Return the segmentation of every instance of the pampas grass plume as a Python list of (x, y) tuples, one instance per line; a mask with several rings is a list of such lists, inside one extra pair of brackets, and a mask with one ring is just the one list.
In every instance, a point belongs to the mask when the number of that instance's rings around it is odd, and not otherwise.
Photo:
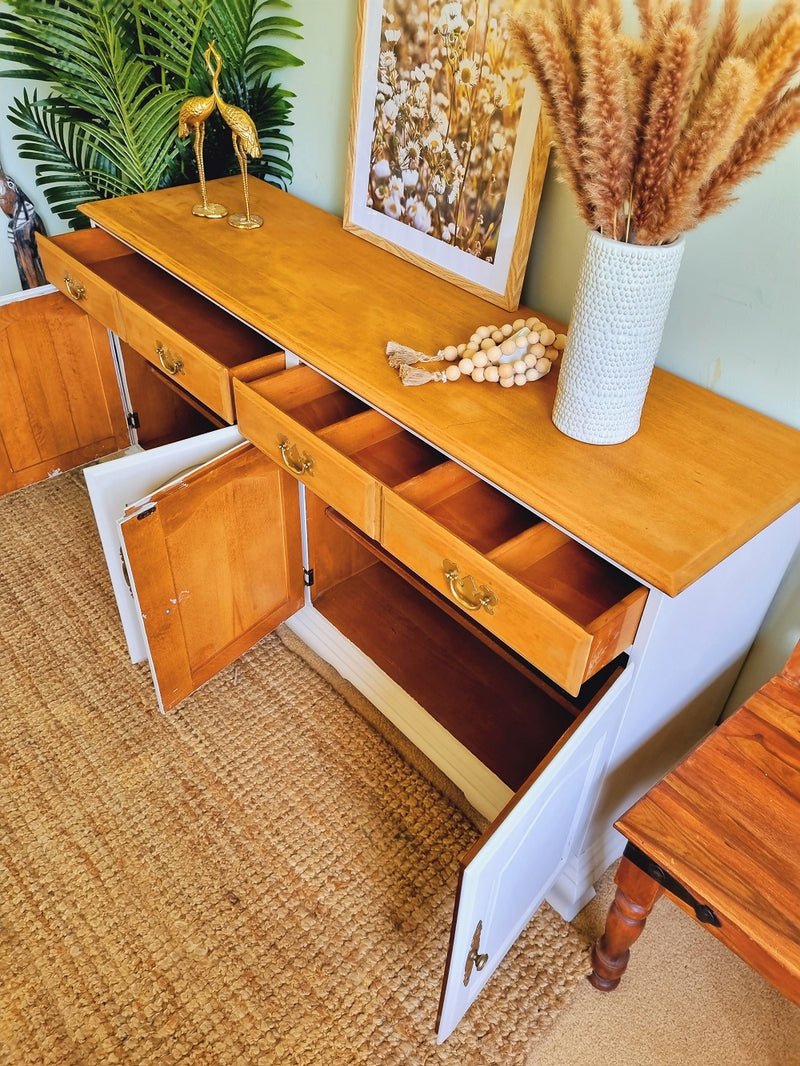
[(620, 0), (531, 0), (530, 14), (511, 20), (513, 38), (539, 86), (563, 172), (586, 222), (611, 238), (649, 244), (667, 243), (733, 202), (736, 186), (757, 172), (800, 128), (800, 89), (794, 82), (800, 70), (800, 0), (779, 0), (747, 34), (740, 31), (739, 0), (725, 0), (712, 26), (709, 0), (635, 0), (641, 28), (638, 40), (623, 33)]

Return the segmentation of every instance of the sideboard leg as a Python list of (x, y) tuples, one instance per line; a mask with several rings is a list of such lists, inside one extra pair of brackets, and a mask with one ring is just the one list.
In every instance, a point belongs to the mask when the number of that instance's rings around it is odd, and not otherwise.
[(631, 946), (643, 931), (646, 921), (662, 891), (657, 883), (624, 856), (620, 862), (615, 878), (617, 889), (607, 917), (605, 931), (595, 944), (592, 956), (593, 969), (589, 979), (593, 986), (602, 991), (609, 991), (616, 988), (628, 964)]

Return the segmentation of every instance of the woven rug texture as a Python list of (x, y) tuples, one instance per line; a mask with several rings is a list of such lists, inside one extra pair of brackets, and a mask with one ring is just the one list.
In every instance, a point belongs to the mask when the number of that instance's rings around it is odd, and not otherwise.
[(437, 1048), (434, 1029), (460, 856), (476, 837), (476, 829), (316, 672), (273, 633), (169, 715), (158, 714), (148, 668), (129, 661), (82, 476), (74, 471), (0, 499), (0, 894), (0, 1062), (5, 1066), (135, 1066), (279, 1064), (283, 1066), (473, 1066), (527, 1064), (536, 1040), (589, 969), (587, 946), (580, 934), (544, 905), (452, 1037)]

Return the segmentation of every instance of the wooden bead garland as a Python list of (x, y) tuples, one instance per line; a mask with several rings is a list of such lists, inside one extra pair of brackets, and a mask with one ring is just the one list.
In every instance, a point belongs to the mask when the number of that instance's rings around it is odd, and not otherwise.
[[(444, 347), (433, 357), (392, 341), (387, 344), (386, 352), (390, 366), (397, 368), (403, 385), (419, 385), (434, 381), (442, 382), (455, 381), (465, 375), (477, 382), (499, 383), (503, 387), (520, 386), (545, 376), (564, 347), (566, 336), (561, 333), (557, 334), (537, 317), (531, 317), (526, 320), (521, 318), (498, 327), (493, 325), (479, 326), (466, 343)], [(413, 364), (435, 361), (450, 363), (445, 369), (432, 371), (419, 368)]]

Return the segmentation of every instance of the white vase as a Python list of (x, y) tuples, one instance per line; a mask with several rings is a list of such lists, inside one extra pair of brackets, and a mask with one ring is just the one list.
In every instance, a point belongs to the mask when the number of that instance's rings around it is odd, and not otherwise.
[(635, 245), (613, 240), (589, 231), (560, 371), (552, 418), (558, 429), (572, 438), (591, 444), (615, 444), (626, 440), (637, 432), (652, 371), (658, 352), (684, 248), (684, 237), (664, 246)]

